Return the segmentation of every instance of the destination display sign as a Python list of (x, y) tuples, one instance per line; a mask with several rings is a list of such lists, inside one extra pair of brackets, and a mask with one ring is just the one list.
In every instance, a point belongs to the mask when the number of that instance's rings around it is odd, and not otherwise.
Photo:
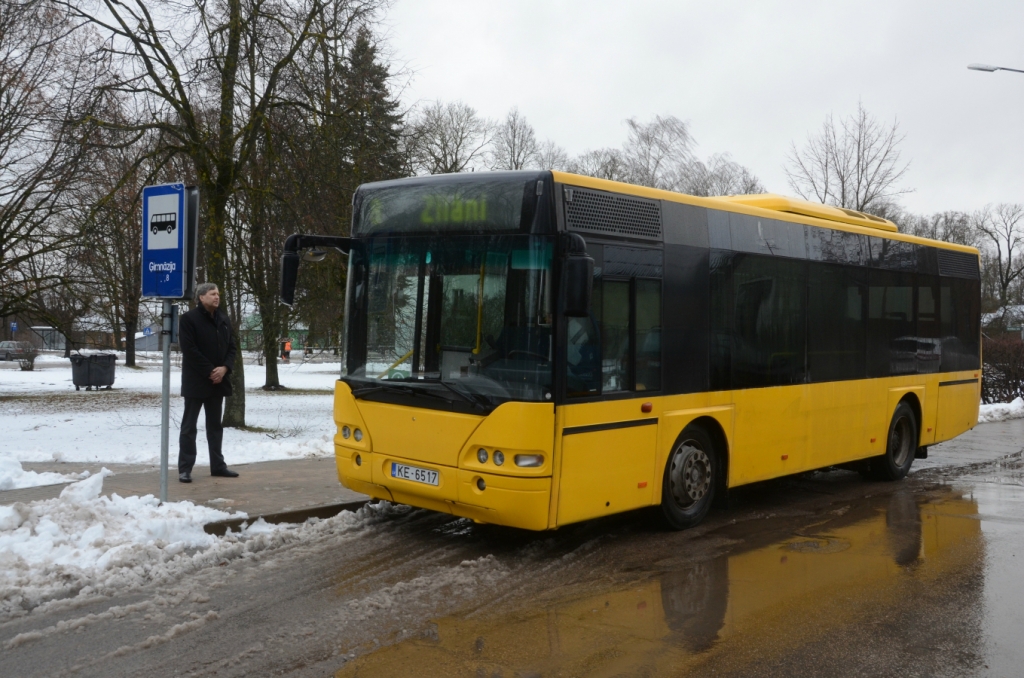
[[(358, 209), (354, 235), (393, 233), (428, 232), (518, 231), (522, 225), (523, 206), (528, 186), (525, 181), (493, 180), (489, 181), (475, 178), (468, 180), (443, 182), (433, 181), (419, 185), (371, 186), (361, 188), (357, 195)], [(529, 188), (534, 188), (536, 182), (529, 182)]]

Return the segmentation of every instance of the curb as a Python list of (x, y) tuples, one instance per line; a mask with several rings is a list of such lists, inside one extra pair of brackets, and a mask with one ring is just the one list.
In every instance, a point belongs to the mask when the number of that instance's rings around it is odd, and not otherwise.
[(204, 525), (204, 530), (208, 535), (223, 536), (229, 529), (238, 529), (245, 523), (251, 524), (262, 517), (265, 522), (274, 524), (289, 523), (301, 523), (312, 517), (323, 519), (332, 517), (345, 510), (355, 511), (364, 506), (370, 499), (317, 506), (294, 510), (252, 516), (242, 519), (233, 519), (208, 523)]

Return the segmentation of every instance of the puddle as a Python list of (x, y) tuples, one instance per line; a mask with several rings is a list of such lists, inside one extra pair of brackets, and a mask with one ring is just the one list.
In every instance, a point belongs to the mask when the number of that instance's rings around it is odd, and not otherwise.
[[(983, 606), (983, 538), (977, 502), (948, 489), (927, 496), (903, 491), (875, 499), (769, 544), (750, 538), (751, 526), (736, 526), (740, 544), (720, 556), (690, 563), (672, 557), (652, 560), (664, 569), (641, 572), (629, 583), (595, 584), (544, 594), (543, 601), (494, 611), (485, 605), (470, 616), (437, 618), (425, 632), (351, 660), (336, 676), (419, 675), (425, 667), (438, 676), (609, 676), (706, 674), (745, 675), (772, 673), (890, 673), (893, 663), (881, 664), (890, 670), (872, 670), (872, 662), (892, 654), (913, 659), (916, 673), (928, 674), (927, 665), (936, 645), (953, 643), (958, 665), (944, 664), (952, 675), (977, 668), (981, 630), (975, 611)], [(935, 615), (946, 615), (941, 629), (925, 627)], [(922, 620), (913, 616), (922, 605)], [(857, 659), (844, 665), (843, 656)]]

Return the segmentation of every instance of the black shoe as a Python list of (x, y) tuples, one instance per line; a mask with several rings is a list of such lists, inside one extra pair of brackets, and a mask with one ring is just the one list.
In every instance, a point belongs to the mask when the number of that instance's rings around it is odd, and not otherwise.
[(191, 477), (190, 472), (180, 472), (179, 475), (179, 482), (184, 483), (191, 483), (192, 481)]
[(231, 478), (238, 477), (239, 474), (226, 468), (220, 471), (212, 472), (211, 471), (211, 475), (217, 477), (226, 477)]

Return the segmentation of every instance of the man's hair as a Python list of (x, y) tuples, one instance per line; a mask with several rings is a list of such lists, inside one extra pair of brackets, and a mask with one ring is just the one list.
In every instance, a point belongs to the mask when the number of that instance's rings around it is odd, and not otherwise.
[(195, 302), (197, 305), (201, 303), (200, 297), (205, 295), (211, 291), (218, 288), (217, 284), (209, 282), (198, 284), (195, 294)]

